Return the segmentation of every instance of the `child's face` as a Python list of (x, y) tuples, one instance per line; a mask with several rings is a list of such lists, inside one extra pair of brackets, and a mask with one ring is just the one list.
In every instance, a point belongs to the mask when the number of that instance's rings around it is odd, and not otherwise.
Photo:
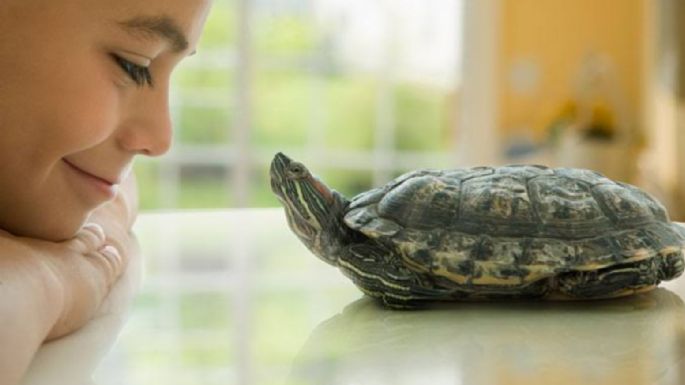
[(1, 0), (0, 5), (0, 227), (16, 234), (57, 240), (72, 236), (84, 222), (92, 210), (113, 197), (121, 180), (130, 172), (132, 159), (137, 154), (160, 155), (168, 149), (171, 138), (168, 98), (170, 73), (180, 60), (193, 52), (209, 8), (210, 0)]

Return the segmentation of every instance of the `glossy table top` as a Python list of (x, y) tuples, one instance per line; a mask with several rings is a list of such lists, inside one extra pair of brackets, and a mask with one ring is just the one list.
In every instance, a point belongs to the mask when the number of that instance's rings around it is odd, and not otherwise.
[(631, 298), (590, 302), (455, 303), (424, 311), (386, 311), (364, 296), (336, 269), (313, 257), (288, 229), (281, 209), (262, 209), (142, 214), (136, 226), (142, 257), (135, 259), (96, 319), (74, 334), (44, 346), (35, 359), (23, 384), (174, 385), (223, 384), (341, 385), (378, 384), (622, 384), (685, 384), (685, 277), (662, 285), (661, 289)]

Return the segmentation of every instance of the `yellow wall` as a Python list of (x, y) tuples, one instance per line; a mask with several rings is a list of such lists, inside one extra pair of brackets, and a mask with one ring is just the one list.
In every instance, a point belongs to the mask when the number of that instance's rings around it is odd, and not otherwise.
[[(500, 114), (500, 126), (504, 133), (516, 133), (519, 128), (526, 127), (531, 128), (534, 134), (541, 137), (550, 121), (557, 113), (562, 103), (573, 95), (573, 82), (584, 57), (592, 51), (604, 54), (613, 62), (619, 86), (625, 98), (629, 113), (628, 117), (634, 126), (628, 129), (639, 128), (642, 117), (644, 23), (645, 0), (502, 0), (499, 55), (498, 82)], [(515, 95), (510, 88), (511, 65), (521, 60), (533, 61), (539, 69), (539, 78), (534, 92), (524, 95)]]

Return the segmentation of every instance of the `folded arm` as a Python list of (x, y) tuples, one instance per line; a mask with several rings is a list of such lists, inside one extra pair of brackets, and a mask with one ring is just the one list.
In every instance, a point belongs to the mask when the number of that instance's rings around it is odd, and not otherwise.
[(17, 384), (43, 341), (61, 337), (81, 327), (93, 316), (113, 285), (127, 265), (129, 252), (134, 242), (130, 230), (137, 212), (137, 201), (134, 180), (132, 176), (123, 186), (116, 198), (94, 211), (88, 221), (97, 225), (87, 225), (72, 239), (58, 243), (16, 236), (0, 230), (0, 384)]

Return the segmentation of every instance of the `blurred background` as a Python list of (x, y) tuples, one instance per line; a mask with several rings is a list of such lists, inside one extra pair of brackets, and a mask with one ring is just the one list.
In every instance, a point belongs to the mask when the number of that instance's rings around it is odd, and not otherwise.
[[(194, 216), (199, 209), (279, 206), (269, 188), (268, 165), (278, 150), (304, 162), (330, 185), (350, 197), (411, 169), (526, 163), (592, 168), (615, 179), (639, 185), (663, 201), (674, 219), (685, 220), (685, 152), (685, 98), (685, 1), (668, 0), (215, 0), (198, 52), (180, 65), (172, 80), (171, 108), (176, 132), (171, 152), (159, 159), (140, 159), (135, 167), (141, 191), (141, 208), (148, 212), (136, 228), (146, 256), (147, 279), (122, 336), (122, 346), (104, 367), (103, 384), (119, 384), (120, 368), (129, 367), (127, 384), (272, 384), (281, 384), (295, 355), (314, 328), (361, 294), (337, 272), (310, 255), (269, 211), (258, 211), (248, 224), (241, 210), (208, 212), (204, 217)], [(157, 211), (184, 209), (178, 224)]]
[(414, 168), (533, 162), (556, 166), (588, 167), (614, 178), (636, 184), (662, 199), (676, 219), (685, 219), (684, 191), (685, 171), (683, 111), (685, 42), (684, 5), (674, 0), (542, 0), (424, 0), (216, 0), (196, 56), (187, 59), (174, 74), (171, 101), (176, 134), (172, 151), (162, 158), (140, 161), (135, 169), (141, 184), (143, 209), (265, 207), (278, 205), (269, 189), (267, 167), (275, 151), (282, 151), (303, 162), (335, 188), (350, 196), (388, 181), (391, 177)]

